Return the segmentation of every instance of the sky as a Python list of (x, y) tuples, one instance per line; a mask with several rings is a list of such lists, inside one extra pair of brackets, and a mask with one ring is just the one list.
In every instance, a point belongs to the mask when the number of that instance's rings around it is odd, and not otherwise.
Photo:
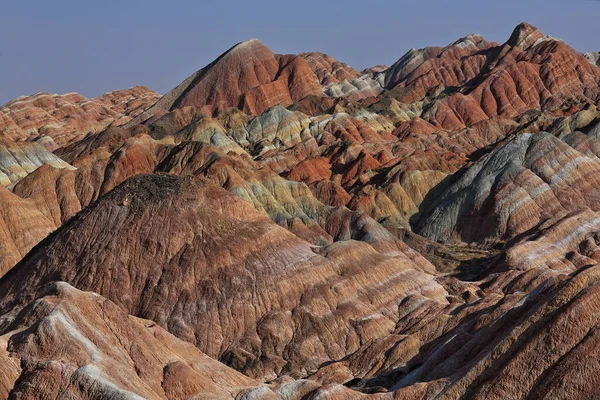
[(77, 92), (87, 97), (93, 97), (108, 91), (143, 85), (163, 94), (238, 42), (256, 37), (277, 53), (325, 52), (359, 70), (376, 64), (391, 64), (411, 48), (420, 48), (431, 45), (445, 45), (469, 33), (480, 33), (489, 40), (504, 42), (518, 23), (526, 21), (536, 26), (544, 33), (560, 38), (581, 52), (600, 51), (599, 24), (600, 0), (507, 0), (499, 1), (451, 0), (412, 0), (281, 1), (121, 0), (88, 1), (76, 0), (0, 0), (0, 105), (18, 96), (42, 92), (58, 93)]

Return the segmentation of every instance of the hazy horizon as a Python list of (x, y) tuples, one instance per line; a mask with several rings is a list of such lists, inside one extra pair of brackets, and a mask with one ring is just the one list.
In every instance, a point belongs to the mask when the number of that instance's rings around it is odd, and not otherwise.
[(262, 1), (251, 4), (239, 1), (216, 4), (199, 4), (190, 0), (165, 3), (154, 0), (132, 0), (123, 5), (116, 1), (108, 1), (101, 4), (85, 4), (71, 0), (54, 2), (22, 1), (4, 5), (0, 19), (0, 32), (7, 40), (0, 44), (0, 62), (1, 68), (0, 105), (18, 96), (42, 92), (58, 93), (77, 92), (87, 97), (93, 97), (109, 91), (142, 85), (164, 94), (192, 73), (209, 63), (234, 44), (252, 38), (257, 38), (277, 53), (297, 53), (309, 51), (321, 51), (360, 70), (373, 65), (393, 63), (409, 49), (435, 45), (442, 46), (470, 33), (477, 33), (492, 41), (505, 42), (518, 22), (526, 21), (538, 27), (543, 33), (560, 38), (581, 52), (600, 51), (600, 44), (594, 27), (600, 6), (600, 1), (582, 0), (569, 3), (554, 1), (530, 1), (524, 4), (515, 0), (483, 5), (473, 0), (451, 2), (435, 1), (420, 4), (374, 0), (370, 3), (348, 1), (341, 5), (309, 0), (292, 6), (277, 1)]

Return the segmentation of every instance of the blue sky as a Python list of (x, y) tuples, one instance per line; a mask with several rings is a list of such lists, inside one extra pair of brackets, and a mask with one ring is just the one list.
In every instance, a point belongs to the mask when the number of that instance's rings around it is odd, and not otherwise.
[(78, 92), (86, 96), (95, 96), (108, 91), (143, 84), (163, 94), (237, 42), (256, 37), (277, 53), (297, 53), (305, 51), (323, 51), (359, 69), (378, 64), (390, 64), (412, 47), (420, 48), (429, 45), (444, 45), (468, 33), (480, 33), (490, 40), (504, 42), (518, 23), (528, 21), (548, 34), (561, 38), (580, 51), (600, 51), (599, 23), (600, 1), (590, 0), (475, 1), (471, 0), (387, 1), (379, 0), (313, 1), (205, 1), (107, 0), (103, 1), (45, 0), (2, 0), (0, 7), (0, 104), (18, 96), (42, 91), (55, 93)]

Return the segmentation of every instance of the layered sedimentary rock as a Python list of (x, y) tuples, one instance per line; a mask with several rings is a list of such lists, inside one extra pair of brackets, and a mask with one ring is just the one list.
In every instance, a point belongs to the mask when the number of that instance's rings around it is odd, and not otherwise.
[[(474, 318), (473, 330), (469, 336), (459, 332), (451, 332), (439, 342), (443, 343), (437, 352), (430, 352), (422, 365), (395, 385), (398, 398), (458, 398), (462, 396), (491, 399), (548, 396), (559, 398), (587, 398), (597, 396), (597, 388), (588, 380), (583, 378), (597, 375), (598, 367), (594, 360), (597, 338), (595, 316), (597, 309), (598, 266), (594, 266), (571, 276), (545, 277), (529, 288), (530, 294), (523, 297), (516, 291), (535, 274), (529, 273), (529, 279), (521, 278), (493, 311)], [(497, 323), (485, 323), (495, 316), (499, 319)]]
[(76, 169), (49, 151), (44, 147), (38, 143), (12, 143), (4, 145), (0, 143), (0, 185), (5, 186), (13, 185), (20, 180), (43, 165), (49, 165), (56, 168)]
[[(469, 35), (444, 48), (429, 48), (411, 51), (389, 68), (370, 70), (363, 75), (321, 53), (305, 53), (297, 57), (276, 55), (255, 39), (235, 46), (212, 63), (189, 78), (135, 121), (148, 120), (150, 126), (162, 126), (161, 138), (175, 133), (176, 140), (197, 140), (212, 144), (224, 151), (246, 152), (279, 173), (309, 183), (315, 194), (323, 194), (323, 200), (332, 204), (357, 205), (379, 220), (400, 221), (405, 225), (418, 208), (402, 200), (394, 201), (389, 213), (377, 211), (381, 206), (363, 208), (364, 191), (356, 183), (378, 185), (376, 170), (384, 166), (395, 166), (395, 174), (413, 170), (430, 170), (442, 174), (453, 173), (465, 165), (480, 152), (500, 141), (510, 132), (519, 129), (519, 123), (527, 124), (537, 130), (547, 128), (555, 117), (548, 113), (577, 111), (583, 102), (596, 103), (599, 74), (580, 55), (558, 40), (545, 36), (532, 26), (524, 23), (517, 27), (504, 45), (489, 42), (477, 35)], [(315, 109), (305, 107), (313, 99), (326, 97), (346, 100), (328, 105), (330, 116), (314, 115)], [(313, 178), (299, 168), (320, 163), (320, 171), (324, 172), (324, 153), (332, 172)], [(306, 74), (294, 74), (294, 81), (278, 87), (284, 69), (304, 65)], [(356, 127), (337, 126), (345, 113), (376, 130), (383, 139), (369, 133), (355, 120), (350, 123)], [(258, 108), (252, 107), (256, 102), (247, 94), (265, 90), (265, 85), (279, 88), (265, 97)], [(332, 192), (325, 181), (336, 176), (338, 171), (342, 172), (341, 185)], [(282, 108), (294, 104), (308, 113), (296, 115)], [(231, 115), (230, 107), (239, 107), (246, 116)], [(343, 148), (336, 140), (347, 141), (355, 145)], [(377, 190), (386, 195), (395, 189), (383, 187)], [(191, 116), (190, 111), (179, 110), (199, 110), (203, 116)], [(402, 141), (384, 135), (392, 133)], [(255, 67), (247, 69), (247, 59)], [(283, 59), (291, 61), (282, 68)], [(344, 192), (355, 198), (352, 203)], [(173, 125), (179, 117), (179, 129)], [(327, 193), (340, 193), (333, 198)], [(358, 136), (349, 129), (358, 129)], [(363, 101), (358, 108), (353, 104)]]
[(507, 248), (496, 268), (503, 269), (529, 270), (536, 268), (548, 268), (565, 273), (569, 273), (596, 264), (599, 257), (597, 242), (600, 225), (600, 216), (591, 210), (586, 209), (573, 212), (559, 219), (553, 223), (551, 219), (547, 221), (524, 239)]
[[(191, 344), (183, 342), (167, 332), (152, 321), (144, 320), (127, 315), (117, 305), (94, 293), (82, 292), (63, 282), (52, 282), (41, 288), (33, 303), (25, 304), (20, 315), (3, 315), (0, 341), (3, 345), (0, 351), (0, 397), (12, 396), (23, 399), (68, 397), (75, 399), (108, 398), (183, 399), (192, 396), (199, 399), (236, 398), (241, 394), (259, 386), (257, 382), (206, 356)], [(265, 388), (274, 398), (275, 393)]]
[[(383, 72), (384, 76), (384, 85), (391, 88), (400, 85), (407, 87), (415, 84), (425, 91), (440, 84), (447, 86), (456, 86), (469, 80), (482, 71), (481, 70), (485, 56), (477, 57), (477, 53), (494, 47), (495, 43), (487, 41), (479, 35), (469, 35), (444, 48), (436, 47), (430, 47), (418, 50), (412, 49), (396, 62)], [(456, 64), (460, 68), (447, 68)]]
[(346, 64), (335, 59), (327, 54), (316, 52), (311, 52), (309, 53), (301, 53), (300, 56), (306, 60), (311, 69), (317, 77), (320, 84), (324, 86), (337, 83), (358, 77), (361, 74)]
[(0, 397), (69, 397), (291, 399), (588, 398), (597, 396), (596, 321), (597, 263), (600, 259), (600, 74), (594, 55), (584, 56), (562, 42), (523, 22), (502, 45), (471, 34), (447, 46), (412, 50), (390, 67), (378, 66), (359, 72), (325, 54), (277, 55), (256, 40), (238, 44), (149, 107), (159, 97), (140, 88), (103, 95), (87, 103), (77, 96), (38, 95), (12, 102), (0, 111), (4, 156), (0, 155), (0, 237), (0, 368)]
[(585, 53), (586, 60), (587, 58), (592, 64), (600, 67), (600, 53), (596, 52)]
[(56, 228), (55, 223), (39, 211), (33, 201), (21, 198), (14, 194), (4, 187), (0, 186), (0, 236), (0, 277), (20, 260), (29, 250)]
[(164, 96), (152, 107), (141, 115), (136, 121), (142, 121), (157, 113), (187, 106), (195, 106), (210, 115), (230, 107), (236, 107), (249, 114), (256, 115), (275, 105), (288, 106), (309, 95), (321, 95), (322, 90), (315, 74), (304, 57), (277, 55), (256, 39), (237, 44), (212, 63), (190, 76), (178, 86)]
[(5, 398), (14, 397), (27, 399), (68, 397), (74, 399), (107, 398), (146, 399), (184, 399), (192, 397), (196, 399), (298, 399), (306, 397), (336, 399), (353, 398), (360, 399), (366, 396), (339, 385), (322, 385), (315, 381), (287, 379), (264, 385), (208, 357), (191, 344), (179, 340), (152, 321), (126, 315), (120, 307), (95, 293), (80, 291), (63, 282), (52, 282), (40, 288), (34, 302), (27, 304), (19, 315), (5, 315), (1, 319), (0, 343), (4, 344), (0, 352), (0, 397)]
[[(430, 279), (431, 265), (407, 246), (380, 252), (368, 244), (351, 241), (332, 245), (317, 251), (306, 242), (273, 223), (249, 204), (213, 186), (204, 186), (190, 178), (150, 175), (131, 179), (79, 214), (8, 273), (2, 281), (2, 310), (18, 312), (15, 304), (32, 295), (19, 289), (27, 281), (26, 287), (36, 288), (50, 279), (64, 280), (81, 289), (95, 291), (114, 301), (129, 313), (154, 320), (179, 337), (194, 344), (210, 356), (219, 357), (228, 364), (256, 376), (267, 376), (285, 371), (296, 374), (314, 369), (328, 360), (341, 358), (373, 337), (385, 334), (394, 324), (398, 299), (409, 293), (419, 293), (441, 304), (446, 302), (444, 289)], [(369, 224), (363, 217), (359, 225)], [(195, 318), (201, 312), (206, 318)]]
[[(475, 35), (468, 36), (443, 49), (433, 48), (410, 52), (392, 67), (381, 72), (369, 71), (369, 79), (395, 89), (422, 87), (427, 91), (426, 100), (407, 106), (384, 94), (378, 102), (361, 104), (361, 108), (341, 106), (330, 115), (311, 116), (274, 106), (255, 118), (227, 108), (213, 118), (201, 109), (177, 106), (166, 115), (156, 114), (148, 132), (154, 139), (180, 141), (184, 140), (201, 141), (218, 147), (221, 151), (253, 156), (262, 164), (291, 179), (304, 181), (322, 202), (336, 206), (347, 205), (391, 226), (399, 225), (407, 227), (421, 215), (421, 198), (415, 202), (398, 179), (415, 171), (431, 171), (432, 176), (442, 177), (459, 169), (488, 147), (502, 140), (506, 133), (518, 129), (518, 123), (506, 118), (494, 117), (476, 122), (467, 128), (460, 121), (440, 131), (436, 121), (449, 99), (458, 96), (444, 89), (447, 84), (458, 85), (485, 80), (518, 60), (517, 55), (503, 56), (502, 63), (474, 69), (473, 65), (461, 64), (461, 72), (453, 78), (442, 76), (443, 82), (429, 83), (422, 80), (426, 70), (435, 71), (443, 63), (467, 62), (471, 58), (478, 61), (480, 52), (496, 60), (498, 51), (550, 54), (554, 48), (537, 48), (555, 42), (556, 50), (571, 56), (572, 50), (553, 38), (545, 37), (530, 25), (521, 24), (504, 46), (499, 46)], [(86, 166), (91, 171), (77, 175), (97, 176), (85, 195), (78, 189), (79, 206), (66, 207), (75, 210), (84, 206), (134, 173), (151, 172), (161, 159), (155, 144), (144, 144), (135, 138), (135, 145), (117, 141), (113, 146), (124, 145), (123, 149), (107, 148), (110, 155), (94, 150), (94, 158), (76, 156), (69, 148), (59, 150), (74, 164)], [(197, 75), (200, 82), (211, 77), (221, 82), (227, 74), (239, 70), (241, 55), (251, 52), (257, 65), (270, 64), (272, 53), (256, 40), (235, 47)], [(299, 56), (306, 62), (321, 84), (343, 85), (354, 79), (362, 79), (359, 73), (323, 54), (309, 53)], [(541, 113), (533, 123), (548, 126), (555, 122), (553, 118)], [(438, 178), (422, 183), (419, 191), (426, 192), (442, 181)], [(93, 140), (85, 140), (86, 146), (100, 146)], [(73, 211), (60, 211), (69, 217)], [(33, 193), (30, 188), (21, 193)], [(162, 102), (173, 96), (165, 96)], [(111, 173), (103, 177), (105, 170)]]
[(349, 101), (355, 101), (379, 95), (383, 90), (381, 84), (373, 78), (369, 73), (360, 77), (332, 84), (325, 87), (325, 92), (329, 97), (345, 98)]
[[(62, 223), (62, 219), (55, 219), (43, 211), (40, 202), (11, 192), (19, 182), (40, 169), (48, 168), (57, 171), (74, 172), (75, 168), (52, 153), (38, 143), (12, 143), (4, 144), (0, 143), (0, 270), (0, 277), (16, 263), (36, 244)], [(34, 191), (44, 191), (45, 182), (34, 177)]]
[(386, 88), (406, 88), (402, 99), (409, 102), (421, 99), (436, 89), (446, 94), (438, 101), (432, 103), (426, 114), (428, 120), (438, 128), (447, 129), (458, 129), (497, 115), (514, 118), (532, 109), (546, 109), (554, 112), (572, 107), (581, 108), (588, 103), (597, 104), (599, 95), (598, 86), (600, 71), (585, 60), (584, 56), (558, 40), (544, 35), (531, 25), (524, 23), (517, 27), (507, 42), (502, 45), (488, 42), (476, 35), (468, 36), (444, 48), (428, 48), (409, 52), (383, 74)]
[(137, 123), (158, 118), (166, 112), (179, 108), (192, 106), (211, 116), (229, 108), (237, 108), (250, 115), (255, 116), (274, 106), (290, 106), (304, 102), (325, 102), (327, 109), (333, 105), (327, 98), (347, 98), (353, 101), (377, 95), (383, 91), (381, 84), (374, 80), (371, 73), (363, 74), (323, 53), (303, 53), (299, 55), (282, 55), (274, 53), (257, 39), (251, 39), (234, 46), (211, 63), (186, 79), (133, 121)]
[(507, 240), (536, 227), (548, 220), (556, 220), (571, 212), (586, 208), (600, 210), (600, 182), (596, 181), (600, 168), (600, 163), (595, 156), (589, 157), (579, 152), (550, 134), (520, 134), (505, 145), (494, 151), (467, 169), (457, 181), (431, 207), (431, 211), (421, 222), (419, 230), (426, 236), (439, 240), (456, 240), (464, 242), (494, 242), (500, 240)]
[(86, 98), (76, 93), (61, 95), (43, 93), (20, 97), (3, 105), (0, 109), (0, 138), (16, 141), (38, 140), (45, 146), (53, 150), (75, 138), (79, 138), (90, 132), (99, 132), (110, 124), (122, 125), (158, 100), (158, 94), (144, 87), (137, 86), (129, 89), (111, 92), (92, 99)]

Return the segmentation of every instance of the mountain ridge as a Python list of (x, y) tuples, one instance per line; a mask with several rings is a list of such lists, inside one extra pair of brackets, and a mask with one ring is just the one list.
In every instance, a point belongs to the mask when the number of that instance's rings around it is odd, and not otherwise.
[(598, 264), (600, 257), (600, 73), (593, 55), (586, 55), (522, 22), (504, 43), (490, 42), (473, 33), (444, 46), (410, 50), (389, 67), (379, 66), (360, 72), (324, 53), (275, 54), (255, 38), (235, 45), (162, 97), (140, 86), (86, 100), (77, 94), (57, 96), (42, 94), (17, 99), (0, 108), (0, 384), (0, 397), (145, 398), (327, 399), (582, 398), (596, 397)]

